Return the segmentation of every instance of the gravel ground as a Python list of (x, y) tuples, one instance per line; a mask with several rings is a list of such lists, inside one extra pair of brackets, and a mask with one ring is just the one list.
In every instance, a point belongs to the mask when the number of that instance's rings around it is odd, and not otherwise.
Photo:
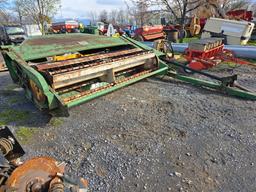
[[(27, 152), (26, 159), (36, 155), (49, 155), (68, 163), (68, 172), (87, 178), (90, 182), (90, 190), (95, 191), (227, 191), (256, 191), (256, 102), (242, 100), (198, 88), (182, 83), (169, 80), (163, 81), (156, 79), (149, 79), (97, 99), (74, 108), (70, 109), (70, 118), (52, 118), (47, 114), (40, 112), (29, 102), (25, 98), (22, 90), (13, 86), (8, 72), (0, 73), (0, 113), (12, 109), (26, 112), (26, 118), (8, 122), (23, 142), (24, 147)], [(20, 134), (19, 130), (23, 128), (35, 130), (32, 135)]]

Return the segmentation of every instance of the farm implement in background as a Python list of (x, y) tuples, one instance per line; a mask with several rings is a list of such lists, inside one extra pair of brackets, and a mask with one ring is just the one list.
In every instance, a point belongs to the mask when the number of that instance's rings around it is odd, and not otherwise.
[[(187, 49), (187, 54), (183, 56), (187, 61), (184, 62), (178, 61), (174, 58), (174, 53), (173, 48), (170, 42), (162, 40), (156, 41), (154, 47), (165, 54), (158, 57), (167, 64), (169, 68), (168, 69), (167, 75), (175, 79), (185, 82), (190, 83), (194, 85), (218, 91), (229, 95), (251, 100), (256, 100), (256, 95), (255, 91), (245, 87), (237, 82), (238, 78), (238, 75), (234, 75), (223, 77), (218, 76), (202, 70), (211, 68), (224, 61), (231, 61), (237, 64), (246, 65), (253, 65), (254, 68), (256, 66), (251, 63), (234, 57), (234, 55), (226, 54), (231, 52), (227, 51), (229, 50), (223, 51), (223, 45), (221, 39), (212, 38), (207, 40), (203, 44), (199, 43), (190, 46), (191, 50)], [(218, 63), (215, 63), (214, 59), (218, 58), (219, 59)], [(194, 75), (198, 75), (204, 77), (204, 78), (195, 77)], [(194, 49), (199, 49), (195, 51)], [(196, 58), (198, 59), (196, 62)]]
[(231, 51), (227, 49), (224, 49), (223, 39), (221, 38), (205, 38), (207, 39), (202, 39), (189, 43), (188, 47), (185, 51), (185, 57), (189, 63), (188, 66), (193, 69), (198, 70), (206, 70), (210, 68), (214, 67), (221, 63), (225, 62), (229, 63), (228, 62), (241, 65), (248, 65), (255, 66), (255, 65), (249, 62), (235, 57), (235, 54)]

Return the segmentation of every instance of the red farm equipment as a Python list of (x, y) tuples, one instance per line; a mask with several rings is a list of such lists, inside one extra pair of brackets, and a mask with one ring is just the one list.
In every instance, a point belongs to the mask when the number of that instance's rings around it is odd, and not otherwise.
[(162, 25), (148, 26), (144, 26), (136, 29), (134, 33), (134, 39), (138, 41), (150, 41), (158, 39), (164, 39), (168, 36), (167, 33), (171, 31), (177, 31), (178, 33), (178, 38), (184, 38), (188, 36), (192, 36), (192, 37), (199, 34), (201, 30), (201, 20), (197, 17), (192, 17), (190, 18), (186, 18), (185, 25), (185, 29), (183, 29), (181, 25), (177, 24), (167, 24), (166, 26), (165, 17), (164, 19), (163, 17), (164, 21)]
[(157, 39), (164, 39), (165, 37), (164, 30), (163, 32), (163, 27), (162, 25), (159, 25), (155, 26), (144, 26), (140, 28), (138, 28), (135, 30), (135, 34), (134, 39), (138, 41), (149, 41)]
[(241, 20), (249, 21), (249, 22), (253, 20), (253, 13), (252, 11), (248, 11), (243, 9), (239, 10), (228, 11), (226, 14), (230, 19)]
[(185, 57), (189, 63), (188, 66), (193, 69), (198, 70), (205, 70), (213, 67), (223, 62), (230, 62), (242, 65), (252, 65), (251, 63), (240, 59), (236, 58), (233, 52), (224, 48), (224, 45), (222, 41), (222, 38), (205, 38), (207, 39), (203, 39), (193, 42), (189, 43), (189, 46), (187, 50), (186, 48), (186, 53)]
[(67, 20), (65, 21), (52, 23), (52, 27), (51, 27), (54, 33), (71, 33), (78, 32), (79, 27), (79, 23), (77, 21), (71, 20)]

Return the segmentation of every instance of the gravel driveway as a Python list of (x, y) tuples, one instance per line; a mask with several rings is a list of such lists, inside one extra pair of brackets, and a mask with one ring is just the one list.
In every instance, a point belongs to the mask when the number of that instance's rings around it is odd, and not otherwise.
[[(7, 117), (2, 121), (10, 125), (22, 142), (27, 153), (27, 158), (37, 155), (49, 155), (68, 163), (68, 171), (86, 178), (90, 181), (90, 190), (95, 191), (184, 191), (256, 191), (256, 102), (238, 99), (170, 80), (162, 81), (158, 79), (149, 79), (94, 100), (74, 108), (70, 109), (70, 118), (53, 118), (49, 115), (38, 111), (24, 96), (24, 92), (13, 85), (8, 73), (0, 73), (0, 114)], [(6, 110), (10, 112), (11, 118), (6, 114)]]

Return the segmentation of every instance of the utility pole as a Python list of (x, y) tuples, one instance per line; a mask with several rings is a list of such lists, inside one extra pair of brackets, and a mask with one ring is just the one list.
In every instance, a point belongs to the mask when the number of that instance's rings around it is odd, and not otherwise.
[(61, 18), (63, 18), (62, 11), (62, 5), (59, 6)]

